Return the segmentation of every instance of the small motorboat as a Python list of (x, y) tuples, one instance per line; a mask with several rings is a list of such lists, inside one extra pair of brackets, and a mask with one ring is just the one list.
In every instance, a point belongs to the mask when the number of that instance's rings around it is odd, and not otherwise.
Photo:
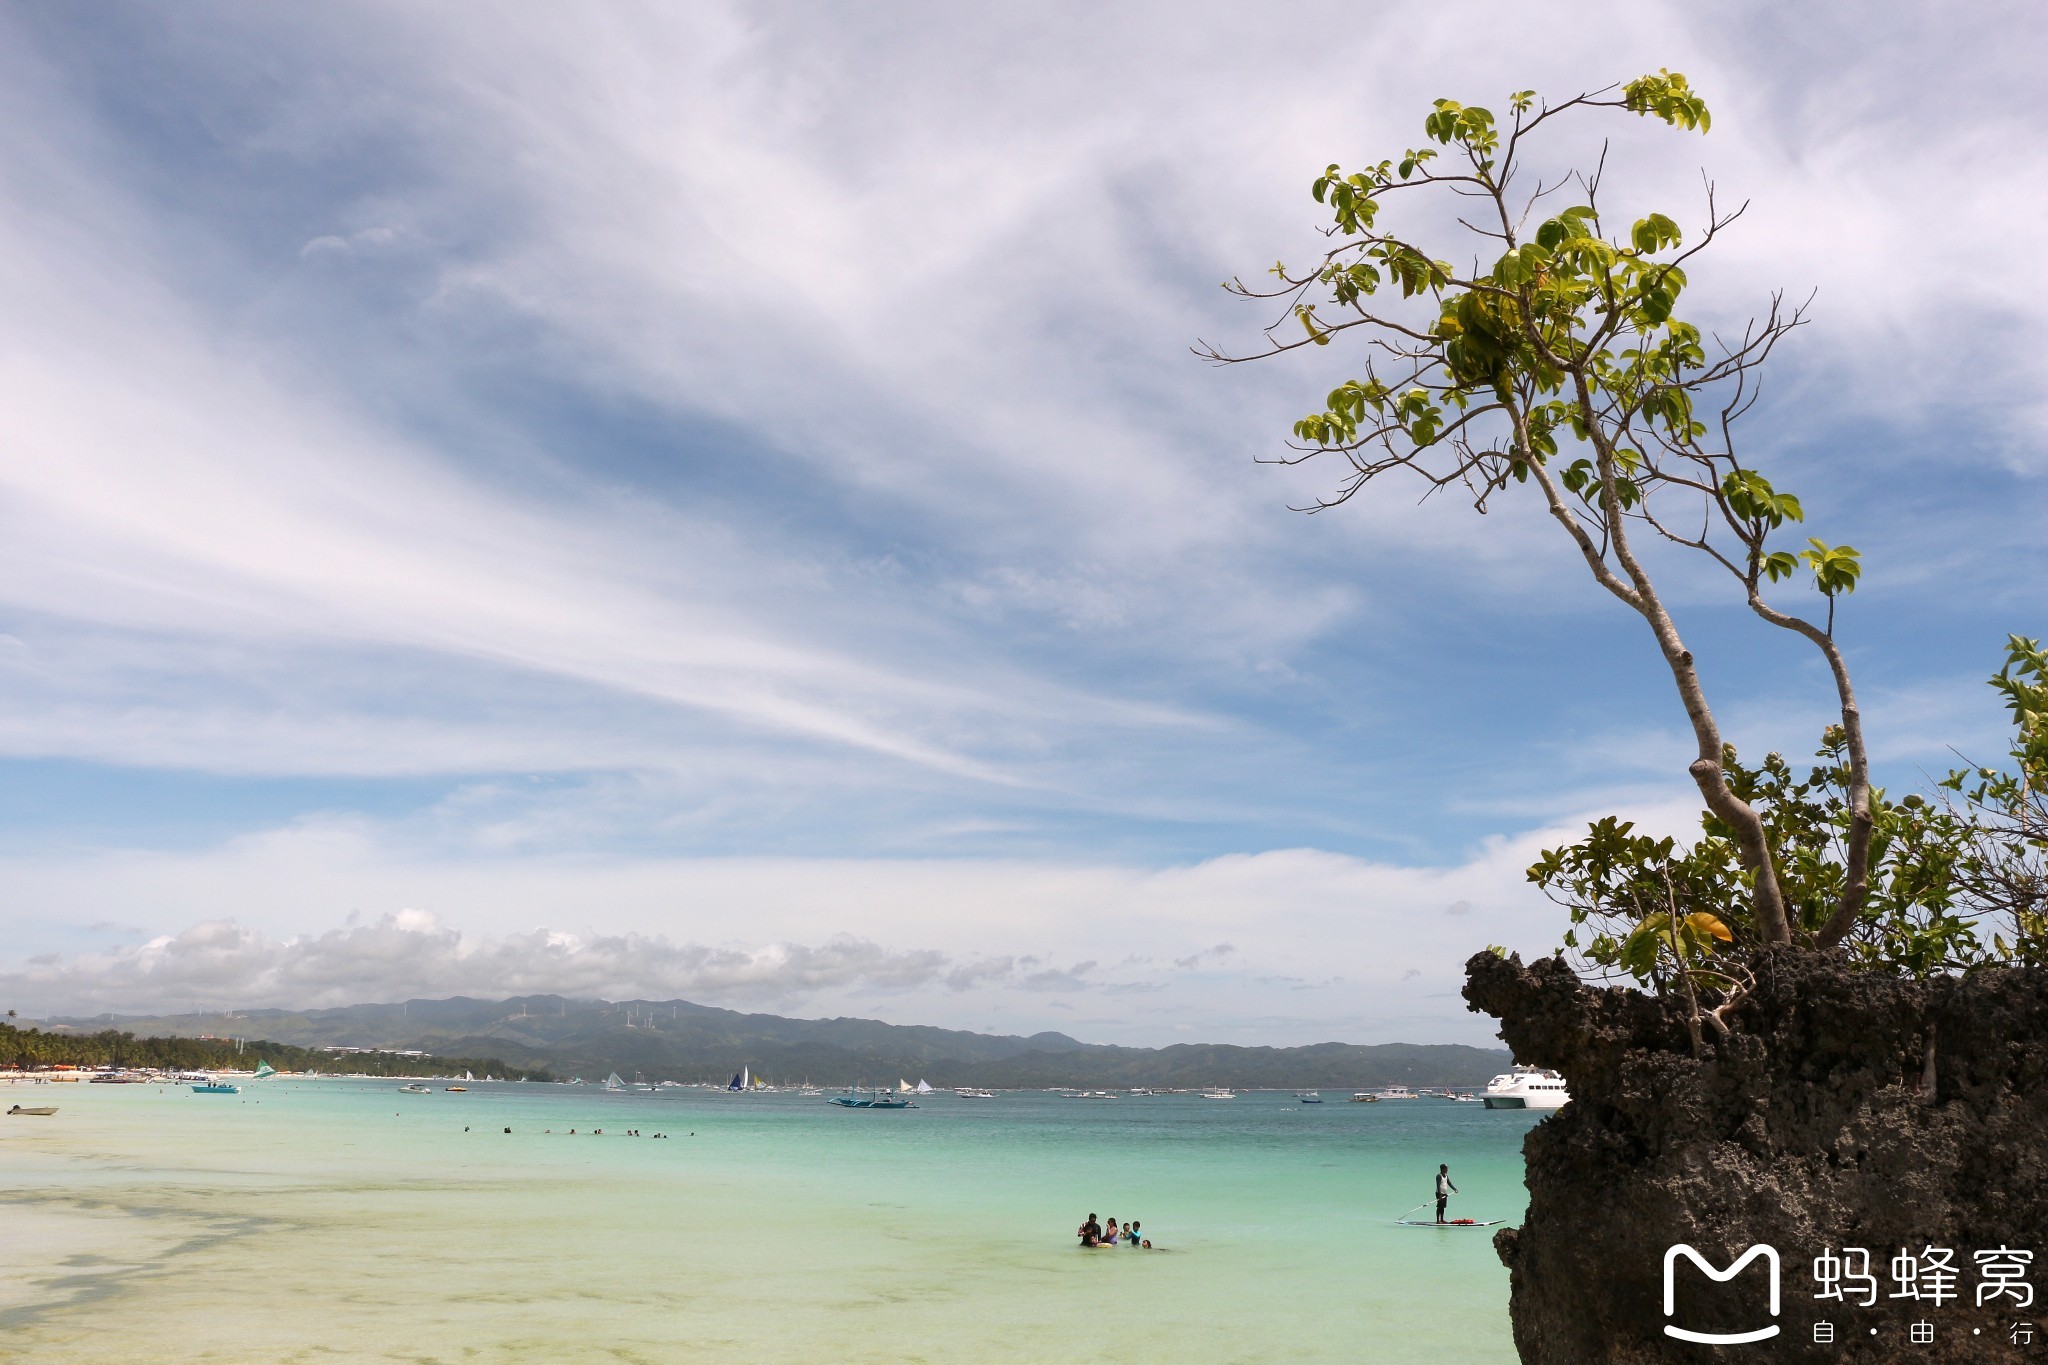
[(416, 1094), (432, 1094), (431, 1088), (415, 1082), (406, 1084), (398, 1087), (399, 1093)]
[(58, 1111), (57, 1106), (24, 1106), (16, 1104), (6, 1112), (11, 1116), (54, 1116)]
[(1204, 1092), (1201, 1097), (1206, 1100), (1228, 1100), (1235, 1099), (1236, 1095), (1230, 1090), (1218, 1088)]
[(1320, 1104), (1324, 1102), (1319, 1092), (1301, 1092), (1297, 1097), (1301, 1104)]
[(443, 1088), (446, 1093), (467, 1093), (467, 1087), (459, 1085), (452, 1085)]
[(239, 1086), (217, 1080), (210, 1080), (205, 1082), (191, 1085), (191, 1089), (194, 1093), (209, 1094), (239, 1094)]

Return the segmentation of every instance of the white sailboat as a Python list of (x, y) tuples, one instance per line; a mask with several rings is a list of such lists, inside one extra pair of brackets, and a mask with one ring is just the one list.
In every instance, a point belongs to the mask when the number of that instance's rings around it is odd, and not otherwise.
[(914, 1088), (905, 1080), (899, 1078), (897, 1089), (898, 1093), (914, 1093)]
[(621, 1077), (614, 1070), (607, 1078), (602, 1087), (605, 1091), (622, 1091), (625, 1087)]
[(915, 1093), (922, 1094), (929, 1094), (934, 1093), (933, 1089), (922, 1077), (915, 1087)]

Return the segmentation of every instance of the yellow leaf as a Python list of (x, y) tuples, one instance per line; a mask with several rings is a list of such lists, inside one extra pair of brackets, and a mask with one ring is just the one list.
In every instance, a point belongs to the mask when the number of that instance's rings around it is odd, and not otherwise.
[(1724, 923), (1711, 913), (1703, 912), (1696, 912), (1685, 917), (1685, 923), (1697, 933), (1726, 942), (1733, 942), (1733, 935)]

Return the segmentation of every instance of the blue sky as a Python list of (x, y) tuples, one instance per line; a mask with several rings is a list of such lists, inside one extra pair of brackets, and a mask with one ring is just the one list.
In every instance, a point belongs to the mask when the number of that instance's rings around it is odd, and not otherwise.
[[(16, 136), (0, 152), (0, 341), (9, 397), (0, 422), (0, 993), (28, 1012), (285, 1004), (553, 988), (1133, 1041), (1484, 1040), (1455, 997), (1461, 958), (1489, 941), (1544, 948), (1560, 925), (1519, 876), (1535, 848), (1608, 809), (1682, 829), (1690, 810), (1678, 713), (1639, 623), (1593, 591), (1553, 528), (1520, 505), (1485, 518), (1396, 489), (1315, 519), (1288, 511), (1335, 474), (1260, 466), (1292, 419), (1356, 365), (1340, 350), (1220, 371), (1188, 354), (1195, 337), (1248, 343), (1259, 321), (1216, 282), (1314, 248), (1313, 175), (1410, 146), (1431, 98), (1573, 93), (1664, 66), (1688, 72), (1716, 110), (1707, 139), (1621, 127), (1614, 182), (1691, 222), (1702, 170), (1752, 210), (1694, 276), (1695, 315), (1727, 326), (1779, 289), (1820, 292), (1752, 425), (1751, 450), (1806, 502), (1813, 532), (1863, 549), (1867, 578), (1844, 619), (1885, 780), (1900, 785), (1999, 739), (1987, 675), (2006, 632), (2045, 633), (2043, 111), (2029, 98), (2048, 23), (2026, 6), (1984, 8), (1967, 28), (1917, 7), (1585, 6), (1569, 26), (1529, 6), (1432, 7), (1039, 7), (1003, 17), (914, 4), (879, 15), (830, 6), (430, 8), (18, 7), (0, 15), (0, 99)], [(1805, 753), (1827, 704), (1815, 661), (1674, 564), (1671, 585), (1731, 740)]]

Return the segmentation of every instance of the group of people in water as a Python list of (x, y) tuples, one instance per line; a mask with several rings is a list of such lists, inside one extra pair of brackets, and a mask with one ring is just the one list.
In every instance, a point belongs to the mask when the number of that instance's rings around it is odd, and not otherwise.
[(1140, 1221), (1132, 1219), (1121, 1229), (1113, 1216), (1102, 1222), (1098, 1222), (1096, 1213), (1090, 1212), (1077, 1231), (1081, 1247), (1107, 1247), (1124, 1246), (1152, 1250), (1152, 1241), (1142, 1236)]
[[(1096, 1213), (1090, 1212), (1077, 1230), (1080, 1247), (1087, 1248), (1125, 1246), (1151, 1250), (1154, 1244), (1142, 1234), (1140, 1222), (1134, 1219), (1121, 1227), (1114, 1216), (1099, 1222)], [(1447, 1164), (1440, 1164), (1435, 1180), (1435, 1220), (1439, 1225), (1451, 1222), (1445, 1217), (1449, 1197), (1459, 1191), (1450, 1179)], [(1455, 1220), (1466, 1223), (1472, 1220)]]

